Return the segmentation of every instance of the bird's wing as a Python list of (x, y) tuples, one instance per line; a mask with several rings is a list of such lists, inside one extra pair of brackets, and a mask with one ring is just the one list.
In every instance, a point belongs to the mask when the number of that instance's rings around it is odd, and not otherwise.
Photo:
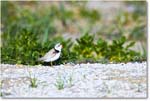
[(39, 59), (42, 60), (46, 60), (48, 58), (53, 58), (56, 54), (55, 50), (53, 49), (50, 50), (50, 51), (45, 54), (42, 58)]

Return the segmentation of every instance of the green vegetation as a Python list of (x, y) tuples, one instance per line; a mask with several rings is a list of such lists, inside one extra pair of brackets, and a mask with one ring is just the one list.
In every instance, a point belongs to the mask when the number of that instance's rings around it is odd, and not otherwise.
[(58, 89), (59, 90), (64, 89), (64, 80), (60, 77), (56, 80), (56, 84), (55, 85)]
[(102, 59), (106, 60), (107, 58), (109, 61), (116, 62), (123, 62), (134, 61), (138, 61), (142, 60), (141, 57), (140, 53), (136, 52), (132, 50), (130, 50), (130, 46), (131, 48), (135, 43), (136, 42), (132, 42), (128, 43), (125, 47), (125, 42), (126, 44), (127, 40), (125, 37), (122, 37), (116, 40), (113, 40), (111, 44), (108, 44), (108, 42), (100, 38), (96, 41), (98, 42), (94, 42), (94, 38), (93, 36), (86, 33), (86, 34), (79, 39), (77, 39), (77, 43), (74, 47), (73, 53), (74, 51), (77, 57), (78, 56), (77, 58), (82, 60), (85, 59), (87, 60), (90, 59), (93, 61), (97, 61)]
[(135, 42), (130, 42), (128, 45), (124, 46), (127, 41), (128, 40), (124, 37), (122, 37), (116, 40), (113, 40), (111, 44), (108, 44), (108, 42), (100, 38), (95, 42), (94, 41), (94, 36), (90, 35), (87, 33), (83, 36), (81, 38), (77, 39), (77, 43), (75, 45), (69, 38), (68, 40), (64, 40), (62, 37), (58, 37), (54, 38), (53, 39), (48, 41), (43, 45), (39, 43), (38, 42), (35, 35), (24, 30), (21, 36), (15, 36), (15, 40), (17, 41), (13, 41), (11, 38), (8, 42), (7, 40), (8, 43), (6, 44), (7, 48), (2, 48), (2, 57), (2, 62), (7, 63), (16, 64), (14, 63), (20, 64), (24, 64), (33, 65), (41, 63), (37, 61), (38, 58), (42, 56), (57, 43), (55, 40), (62, 43), (63, 45), (62, 55), (60, 59), (53, 64), (60, 64), (70, 62), (80, 62), (78, 61), (85, 62), (98, 62), (102, 59), (114, 62), (118, 62), (137, 61), (142, 61), (142, 55), (139, 53), (129, 49), (129, 48), (133, 46)]
[[(135, 7), (135, 12), (130, 13), (126, 11), (120, 10), (116, 16), (112, 17), (112, 20), (108, 26), (103, 19), (102, 14), (96, 9), (89, 9), (85, 6), (87, 2), (60, 2), (56, 5), (52, 3), (50, 6), (39, 6), (40, 2), (26, 2), (24, 5), (20, 2), (14, 2), (2, 1), (2, 7), (1, 5), (2, 13), (2, 31), (1, 38), (2, 36), (1, 51), (1, 62), (4, 63), (14, 64), (18, 64), (35, 65), (42, 63), (36, 60), (42, 56), (52, 48), (53, 48), (56, 43), (60, 42), (63, 46), (62, 54), (59, 60), (55, 61), (54, 64), (62, 64), (70, 62), (76, 63), (85, 62), (97, 62), (101, 63), (114, 62), (142, 61), (146, 60), (146, 32), (146, 11), (144, 2), (141, 3), (127, 2), (124, 3), (132, 5)], [(72, 33), (80, 33), (81, 35), (75, 42), (70, 38), (65, 38), (61, 35), (67, 32), (73, 35)], [(131, 49), (136, 42), (140, 42), (143, 52), (137, 52)], [(98, 30), (93, 32), (93, 28), (98, 28)], [(142, 8), (136, 7), (141, 4)], [(69, 10), (68, 7), (72, 7)]]
[(37, 79), (35, 78), (31, 78), (30, 83), (32, 84), (30, 86), (33, 88), (37, 88)]
[(73, 82), (73, 74), (72, 73), (68, 75), (66, 74), (64, 75), (60, 74), (62, 75), (57, 77), (59, 78), (56, 79), (55, 87), (59, 90), (61, 90), (67, 87), (69, 87), (69, 88), (73, 86), (74, 85)]
[(37, 77), (36, 79), (35, 74), (33, 78), (32, 75), (30, 71), (29, 70), (29, 75), (30, 83), (30, 87), (35, 88), (37, 88), (38, 84)]
[(48, 50), (54, 47), (54, 46), (57, 42), (61, 42), (63, 45), (62, 55), (61, 59), (54, 63), (61, 64), (59, 63), (69, 62), (69, 61), (73, 56), (75, 54), (71, 54), (69, 49), (72, 45), (72, 42), (69, 40), (71, 39), (65, 40), (61, 37), (57, 37), (44, 43), (43, 45), (37, 41), (37, 37), (36, 35), (29, 32), (25, 30), (24, 30), (21, 36), (20, 35), (16, 35), (12, 41), (12, 38), (9, 38), (11, 39), (7, 41), (3, 47), (8, 47), (6, 48), (2, 48), (2, 62), (5, 63), (15, 64), (15, 63), (19, 64), (23, 64), (32, 65), (39, 64), (39, 61), (37, 61), (38, 58), (42, 56), (47, 52), (50, 51)]
[(73, 85), (73, 75), (72, 73), (69, 77), (68, 82), (68, 87), (72, 87)]
[(1, 88), (0, 93), (1, 98), (3, 96), (2, 89), (2, 83), (3, 83), (1, 79), (0, 82), (0, 90)]

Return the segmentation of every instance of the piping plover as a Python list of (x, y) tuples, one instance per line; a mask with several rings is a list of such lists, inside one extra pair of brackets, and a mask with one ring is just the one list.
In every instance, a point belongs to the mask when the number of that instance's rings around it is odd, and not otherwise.
[(52, 64), (52, 62), (58, 59), (59, 59), (61, 53), (62, 45), (59, 43), (55, 45), (55, 47), (48, 52), (42, 57), (38, 59), (38, 61), (51, 62), (51, 66)]

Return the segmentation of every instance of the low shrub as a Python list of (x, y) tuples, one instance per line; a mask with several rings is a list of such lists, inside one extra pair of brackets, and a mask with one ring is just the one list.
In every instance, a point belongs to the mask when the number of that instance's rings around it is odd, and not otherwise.
[(87, 33), (79, 39), (77, 39), (77, 44), (74, 45), (73, 50), (73, 51), (76, 55), (78, 59), (90, 61), (94, 61), (107, 62), (105, 61), (114, 62), (122, 62), (135, 61), (139, 61), (141, 59), (142, 55), (139, 53), (130, 49), (135, 43), (136, 42), (131, 42), (126, 45), (125, 44), (127, 43), (127, 39), (123, 36), (120, 38), (112, 41), (112, 43), (108, 44), (109, 43), (101, 38), (99, 38), (95, 43), (94, 40), (94, 36), (90, 35)]
[(9, 33), (4, 33), (2, 37), (3, 41), (3, 45), (1, 49), (2, 53), (1, 55), (2, 59), (1, 58), (2, 63), (18, 64), (22, 64), (31, 65), (39, 64), (42, 62), (37, 61), (39, 57), (41, 57), (42, 56), (52, 48), (53, 48), (55, 44), (59, 42), (62, 43), (64, 48), (63, 47), (62, 54), (63, 54), (59, 60), (54, 63), (56, 64), (65, 63), (72, 59), (73, 56), (74, 58), (74, 55), (70, 52), (70, 48), (72, 45), (73, 44), (70, 39), (66, 40), (65, 40), (61, 37), (56, 37), (49, 39), (47, 39), (45, 43), (40, 42), (38, 39), (37, 35), (30, 30), (24, 29), (22, 29), (21, 33), (19, 33), (13, 36)]
[(69, 62), (100, 62), (102, 63), (107, 61), (108, 62), (119, 62), (138, 61), (143, 60), (141, 54), (130, 49), (134, 44), (136, 42), (130, 42), (129, 44), (125, 45), (127, 41), (128, 40), (124, 37), (119, 38), (121, 39), (113, 40), (111, 44), (108, 44), (108, 42), (100, 38), (96, 41), (94, 41), (94, 36), (87, 33), (85, 34), (80, 38), (76, 40), (76, 44), (75, 44), (70, 40), (72, 39), (65, 40), (61, 37), (55, 37), (46, 41), (44, 44), (39, 41), (36, 34), (35, 33), (31, 33), (31, 31), (26, 29), (22, 29), (22, 33), (18, 34), (14, 36), (10, 37), (10, 34), (6, 33), (4, 33), (3, 39), (7, 39), (8, 40), (3, 43), (2, 50), (2, 60), (1, 58), (2, 63), (19, 64), (25, 64), (30, 65), (41, 64), (41, 62), (37, 61), (39, 57), (41, 57), (42, 56), (52, 48), (53, 48), (55, 44), (59, 42), (63, 45), (62, 54), (59, 60), (55, 61), (54, 64), (61, 64)]

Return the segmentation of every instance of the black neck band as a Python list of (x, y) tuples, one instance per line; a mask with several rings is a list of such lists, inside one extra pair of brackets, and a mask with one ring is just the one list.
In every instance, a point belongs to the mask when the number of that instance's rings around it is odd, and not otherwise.
[(57, 51), (54, 47), (55, 52), (57, 53), (61, 52), (58, 50)]

